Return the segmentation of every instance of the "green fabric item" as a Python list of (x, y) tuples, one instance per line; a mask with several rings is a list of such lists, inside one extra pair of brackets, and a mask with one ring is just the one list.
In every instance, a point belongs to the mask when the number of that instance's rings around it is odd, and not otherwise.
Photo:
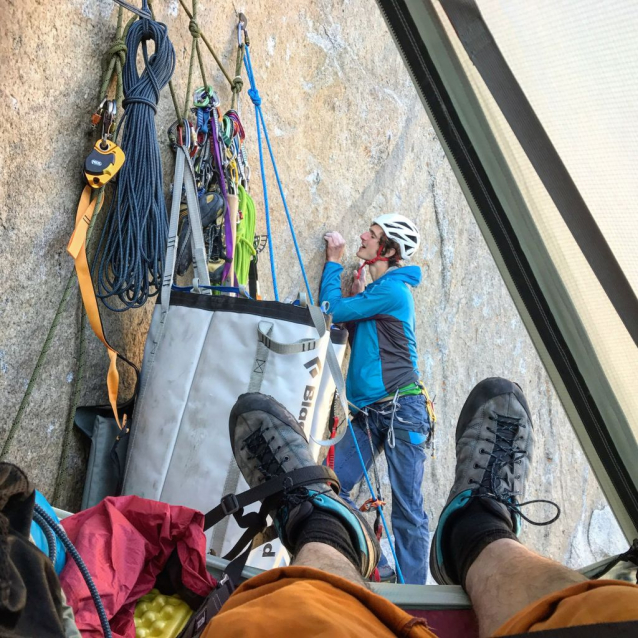
[(248, 283), (250, 263), (256, 252), (254, 247), (254, 243), (256, 220), (255, 205), (252, 199), (243, 186), (238, 186), (239, 207), (242, 217), (237, 226), (236, 243), (234, 261), (234, 266), (235, 272), (239, 285), (246, 286)]
[[(419, 383), (415, 382), (402, 387), (398, 391), (398, 396), (413, 396), (423, 394), (423, 389)], [(395, 399), (394, 398), (394, 394), (387, 396), (379, 401), (383, 402)]]
[(413, 383), (399, 389), (399, 396), (411, 396), (416, 395), (423, 394), (423, 390), (418, 383)]

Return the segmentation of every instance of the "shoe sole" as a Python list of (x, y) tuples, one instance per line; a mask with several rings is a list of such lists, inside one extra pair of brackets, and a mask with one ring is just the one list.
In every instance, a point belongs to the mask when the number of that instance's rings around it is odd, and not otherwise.
[[(457, 444), (466, 428), (478, 410), (489, 401), (504, 394), (513, 394), (523, 407), (529, 419), (532, 429), (533, 425), (528, 404), (522, 390), (518, 384), (503, 378), (494, 377), (485, 379), (477, 384), (470, 393), (463, 406), (457, 423), (456, 436)], [(430, 548), (430, 570), (436, 582), (440, 584), (453, 585), (458, 584), (451, 579), (436, 559), (437, 538), (440, 526), (437, 526)], [(441, 514), (445, 512), (445, 507)]]

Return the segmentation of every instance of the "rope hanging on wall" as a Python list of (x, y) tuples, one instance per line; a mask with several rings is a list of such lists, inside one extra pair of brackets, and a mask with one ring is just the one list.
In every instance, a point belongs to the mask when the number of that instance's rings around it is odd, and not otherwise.
[[(125, 114), (117, 129), (124, 128), (121, 146), (127, 158), (119, 176), (115, 194), (108, 212), (92, 269), (96, 282), (96, 294), (110, 310), (120, 311), (143, 306), (149, 298), (158, 294), (161, 284), (168, 229), (168, 221), (163, 191), (161, 158), (155, 123), (160, 91), (171, 79), (175, 66), (175, 53), (165, 25), (150, 19), (142, 19), (134, 23), (129, 30), (126, 41), (128, 53), (123, 71), (124, 101)], [(145, 67), (141, 75), (137, 71), (137, 54), (140, 44)], [(153, 40), (155, 52), (149, 57), (147, 40)], [(120, 304), (113, 304), (112, 297), (118, 297)]]

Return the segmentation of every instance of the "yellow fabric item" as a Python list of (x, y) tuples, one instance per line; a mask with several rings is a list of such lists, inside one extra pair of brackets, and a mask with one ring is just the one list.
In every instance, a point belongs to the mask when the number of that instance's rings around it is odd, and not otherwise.
[(97, 301), (94, 290), (86, 253), (86, 242), (88, 229), (95, 210), (97, 198), (91, 200), (92, 187), (86, 186), (82, 193), (77, 211), (75, 229), (68, 243), (67, 250), (74, 260), (79, 285), (84, 305), (89, 322), (96, 336), (100, 339), (107, 349), (110, 362), (107, 378), (107, 386), (109, 399), (118, 427), (122, 429), (126, 421), (126, 415), (120, 424), (117, 405), (119, 382), (119, 375), (116, 364), (119, 353), (109, 345), (104, 334)]
[(254, 247), (255, 229), (255, 206), (253, 200), (243, 186), (239, 184), (238, 189), (240, 220), (237, 226), (237, 234), (236, 243), (234, 251), (234, 268), (238, 283), (244, 286), (248, 284), (249, 278), (250, 264), (256, 252)]
[(134, 613), (135, 634), (136, 638), (177, 638), (189, 619), (193, 612), (186, 602), (182, 600), (177, 596), (162, 595), (156, 588), (149, 593), (141, 598), (136, 605)]

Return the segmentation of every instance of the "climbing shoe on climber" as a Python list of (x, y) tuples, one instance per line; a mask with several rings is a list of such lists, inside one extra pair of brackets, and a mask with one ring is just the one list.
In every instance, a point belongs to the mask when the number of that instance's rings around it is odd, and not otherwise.
[(493, 541), (503, 538), (516, 540), (520, 531), (522, 517), (534, 524), (548, 524), (557, 519), (560, 511), (557, 505), (549, 501), (533, 501), (554, 506), (559, 513), (552, 519), (542, 523), (536, 523), (521, 514), (523, 491), (533, 452), (533, 429), (529, 407), (519, 385), (502, 378), (488, 378), (476, 385), (465, 402), (458, 421), (456, 433), (456, 452), (457, 458), (455, 482), (439, 519), (430, 552), (430, 569), (438, 584), (464, 584), (468, 569), (484, 548)]
[[(336, 475), (327, 469), (333, 479), (298, 487), (293, 485), (278, 498), (269, 512), (282, 543), (293, 555), (304, 545), (310, 542), (320, 542), (332, 546), (349, 559), (365, 579), (371, 576), (379, 559), (380, 549), (377, 539), (362, 514), (353, 510), (338, 496), (339, 484)], [(240, 396), (232, 410), (229, 421), (230, 442), (237, 464), (249, 486), (253, 488), (272, 478), (303, 468), (317, 465), (311, 456), (303, 429), (285, 407), (271, 397), (258, 393), (248, 393)]]

